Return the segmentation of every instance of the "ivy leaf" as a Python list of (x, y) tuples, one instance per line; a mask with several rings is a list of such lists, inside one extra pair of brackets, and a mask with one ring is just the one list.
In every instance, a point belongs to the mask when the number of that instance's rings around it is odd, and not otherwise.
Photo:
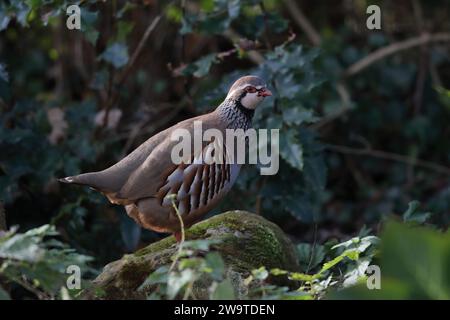
[(283, 135), (280, 131), (280, 154), (283, 159), (287, 162), (294, 168), (302, 172), (304, 163), (303, 162), (303, 152), (302, 147), (298, 140), (296, 136), (296, 131), (292, 129), (286, 129)]
[(0, 286), (0, 300), (11, 300), (11, 298), (6, 290), (3, 289), (1, 285)]
[(197, 277), (193, 269), (185, 269), (178, 273), (170, 273), (168, 278), (167, 285), (168, 285), (167, 292), (168, 298), (171, 299), (175, 298), (176, 296), (182, 288), (190, 282), (196, 281)]
[(127, 46), (123, 43), (117, 42), (109, 46), (100, 56), (100, 58), (110, 63), (117, 69), (118, 69), (126, 65), (129, 59), (128, 50)]
[(240, 0), (230, 0), (232, 1), (228, 1), (228, 17), (229, 15), (230, 19), (234, 19), (238, 17), (240, 12), (240, 8), (241, 4), (240, 5)]
[(306, 223), (310, 223), (314, 221), (314, 211), (309, 200), (304, 197), (306, 196), (297, 196), (297, 197), (289, 195), (283, 198), (283, 202), (285, 207), (288, 212), (301, 221)]
[(163, 284), (167, 283), (168, 279), (168, 273), (169, 267), (167, 266), (161, 266), (149, 275), (145, 281), (138, 287), (138, 291), (142, 290), (148, 286), (156, 284)]
[(4, 8), (0, 8), (0, 31), (5, 30), (8, 26), (11, 19), (7, 12)]
[(27, 20), (28, 14), (30, 13), (31, 7), (22, 2), (15, 2), (16, 10), (16, 16), (17, 20), (20, 24), (22, 27), (26, 27), (28, 25)]
[(134, 26), (134, 24), (130, 22), (122, 21), (120, 21), (119, 20), (117, 30), (118, 28), (117, 40), (120, 42), (124, 42), (126, 39), (129, 33), (133, 30)]
[(261, 281), (267, 279), (267, 278), (269, 275), (269, 273), (265, 267), (264, 266), (257, 269), (252, 270), (252, 276), (256, 279)]
[(4, 64), (0, 64), (0, 79), (1, 79), (6, 82), (9, 82), (9, 76), (7, 70), (6, 72), (6, 68)]
[(358, 260), (359, 256), (359, 251), (356, 249), (349, 249), (347, 250), (346, 250), (341, 254), (330, 261), (324, 263), (320, 272), (321, 273), (322, 273), (330, 269), (339, 263), (347, 257), (348, 258), (354, 261)]
[(283, 119), (287, 124), (294, 125), (299, 125), (303, 123), (311, 123), (317, 121), (317, 118), (313, 115), (313, 111), (311, 110), (306, 110), (298, 107), (294, 107), (283, 111)]
[(225, 280), (219, 283), (218, 283), (213, 292), (211, 295), (211, 299), (214, 300), (234, 300), (235, 298), (234, 290), (231, 282), (229, 279), (225, 279)]
[(213, 63), (217, 62), (216, 54), (210, 54), (203, 57), (194, 63), (196, 70), (193, 74), (195, 77), (199, 78), (204, 76), (207, 75)]
[(297, 250), (298, 258), (301, 269), (301, 271), (306, 272), (313, 269), (321, 263), (325, 257), (326, 252), (325, 251), (325, 247), (317, 244), (314, 246), (308, 243), (301, 243), (296, 246)]
[(206, 255), (205, 259), (208, 267), (212, 270), (211, 275), (211, 277), (215, 280), (222, 280), (225, 270), (225, 266), (224, 262), (222, 258), (218, 252), (210, 252)]
[(183, 35), (191, 33), (193, 30), (192, 24), (191, 24), (190, 20), (184, 17), (181, 19), (181, 23), (182, 25), (179, 31), (180, 34)]
[(406, 212), (403, 215), (403, 221), (406, 222), (412, 222), (420, 224), (424, 223), (431, 216), (431, 212), (423, 212), (419, 211), (420, 202), (418, 201), (413, 201), (408, 204), (408, 208)]
[(308, 155), (304, 158), (304, 178), (309, 187), (314, 190), (321, 191), (325, 189), (327, 172), (327, 167), (324, 160), (322, 154), (312, 156)]
[(83, 7), (79, 10), (81, 10), (80, 14), (81, 22), (81, 30), (88, 41), (93, 45), (95, 45), (99, 36), (99, 32), (96, 28), (95, 25), (98, 19), (98, 12), (92, 11), (87, 10), (87, 9)]

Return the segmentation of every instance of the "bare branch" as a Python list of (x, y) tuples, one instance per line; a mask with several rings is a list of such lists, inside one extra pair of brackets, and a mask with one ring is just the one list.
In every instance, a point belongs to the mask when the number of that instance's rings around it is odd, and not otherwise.
[[(260, 64), (264, 62), (264, 56), (258, 52), (254, 50), (248, 50), (247, 53), (250, 60), (256, 64)], [(232, 43), (239, 43), (239, 42), (243, 37), (237, 33), (237, 32), (232, 29), (229, 29), (224, 32), (224, 35), (228, 38), (229, 38)]]
[(411, 157), (406, 156), (399, 154), (388, 152), (380, 150), (366, 149), (361, 149), (338, 145), (327, 144), (325, 147), (329, 150), (341, 153), (348, 154), (364, 156), (368, 156), (382, 159), (404, 163), (413, 166), (421, 167), (427, 169), (446, 175), (450, 175), (450, 168), (445, 166), (424, 160), (418, 159)]
[(319, 46), (321, 42), (321, 38), (319, 34), (306, 17), (301, 10), (293, 0), (284, 0), (284, 2), (294, 20), (304, 32), (314, 46)]
[(160, 21), (162, 16), (161, 14), (157, 16), (156, 16), (147, 28), (144, 34), (140, 40), (137, 47), (136, 48), (133, 53), (130, 60), (121, 76), (120, 80), (118, 81), (119, 85), (125, 81), (138, 58), (142, 51), (146, 42), (151, 34), (158, 24)]
[(425, 33), (418, 37), (413, 38), (403, 41), (394, 43), (385, 47), (379, 49), (373, 52), (362, 59), (351, 65), (344, 73), (345, 76), (352, 76), (358, 73), (372, 64), (388, 56), (401, 51), (414, 47), (434, 42), (446, 42), (450, 41), (450, 33), (441, 33), (431, 34)]

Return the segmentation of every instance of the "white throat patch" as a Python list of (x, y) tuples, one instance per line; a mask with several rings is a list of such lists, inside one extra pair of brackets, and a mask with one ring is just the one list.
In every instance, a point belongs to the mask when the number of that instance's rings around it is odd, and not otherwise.
[(264, 97), (262, 96), (258, 96), (258, 92), (254, 92), (256, 93), (246, 93), (246, 95), (241, 99), (241, 103), (245, 108), (250, 109), (254, 109), (263, 101)]

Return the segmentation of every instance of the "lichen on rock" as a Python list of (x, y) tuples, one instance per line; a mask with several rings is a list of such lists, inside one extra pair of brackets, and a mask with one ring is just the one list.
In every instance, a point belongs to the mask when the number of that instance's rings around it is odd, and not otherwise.
[[(260, 216), (244, 211), (232, 211), (217, 215), (196, 224), (186, 231), (186, 240), (197, 240), (201, 239), (222, 240), (212, 248), (220, 253), (228, 269), (228, 273), (238, 297), (242, 289), (242, 280), (250, 274), (251, 270), (264, 266), (269, 269), (276, 268), (292, 271), (298, 271), (297, 257), (294, 246), (278, 226)], [(175, 237), (171, 236), (151, 244), (135, 253), (126, 255), (121, 259), (106, 265), (103, 271), (93, 282), (91, 287), (80, 296), (86, 299), (145, 299), (145, 293), (137, 290), (147, 277), (151, 273), (161, 266), (170, 264), (177, 247)]]

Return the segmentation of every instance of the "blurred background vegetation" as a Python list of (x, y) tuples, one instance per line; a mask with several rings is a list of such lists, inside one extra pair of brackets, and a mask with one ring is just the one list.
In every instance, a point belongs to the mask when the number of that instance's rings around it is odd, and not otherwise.
[[(125, 213), (122, 207), (111, 205), (99, 194), (86, 188), (61, 186), (56, 178), (103, 169), (115, 163), (153, 134), (184, 119), (212, 110), (218, 105), (235, 79), (246, 74), (257, 74), (265, 79), (274, 93), (274, 99), (267, 99), (255, 115), (255, 128), (280, 128), (281, 171), (275, 176), (260, 176), (258, 167), (245, 166), (233, 190), (213, 214), (229, 209), (244, 209), (260, 214), (279, 225), (299, 246), (300, 253), (309, 252), (311, 244), (322, 244), (334, 239), (342, 241), (358, 235), (378, 234), (386, 218), (403, 214), (412, 200), (414, 220), (445, 232), (450, 221), (450, 31), (450, 3), (446, 1), (371, 1), (359, 0), (325, 1), (263, 0), (98, 1), (36, 0), (8, 0), (0, 2), (0, 198), (8, 227), (19, 225), (19, 233), (48, 223), (52, 226), (37, 233), (41, 236), (60, 234), (58, 238), (81, 254), (74, 257), (68, 252), (64, 259), (90, 262), (96, 268), (165, 236), (140, 229)], [(79, 3), (81, 10), (81, 30), (68, 30), (66, 26), (66, 7)], [(375, 3), (381, 7), (381, 30), (368, 30), (366, 7)], [(13, 297), (21, 297), (29, 293), (12, 287)], [(0, 231), (3, 217), (0, 213)]]

